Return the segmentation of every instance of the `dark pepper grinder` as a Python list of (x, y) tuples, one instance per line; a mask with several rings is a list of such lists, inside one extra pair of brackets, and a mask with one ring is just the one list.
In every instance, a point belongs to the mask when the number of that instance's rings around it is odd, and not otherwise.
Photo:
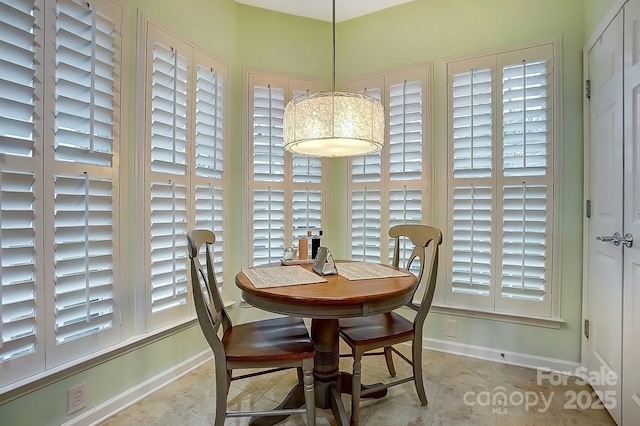
[(319, 248), (322, 234), (322, 230), (320, 230), (318, 235), (316, 235), (312, 236), (311, 243), (311, 256), (314, 260), (316, 256)]

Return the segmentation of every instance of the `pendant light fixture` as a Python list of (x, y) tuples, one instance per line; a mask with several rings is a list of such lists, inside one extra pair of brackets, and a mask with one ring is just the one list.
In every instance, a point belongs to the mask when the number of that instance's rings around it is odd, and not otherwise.
[(284, 111), (283, 134), (285, 149), (296, 154), (319, 157), (341, 157), (363, 155), (382, 150), (384, 143), (384, 114), (381, 102), (372, 96), (361, 94), (335, 91), (335, 0), (333, 0), (333, 21), (332, 91), (311, 93), (296, 97), (287, 104)]

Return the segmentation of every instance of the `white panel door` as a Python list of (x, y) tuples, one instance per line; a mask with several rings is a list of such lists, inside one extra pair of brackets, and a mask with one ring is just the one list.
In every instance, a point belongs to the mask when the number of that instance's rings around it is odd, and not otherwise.
[(619, 398), (621, 391), (622, 347), (622, 292), (623, 248), (606, 238), (622, 231), (623, 221), (623, 43), (623, 15), (619, 13), (591, 49), (588, 57), (589, 77), (591, 81), (591, 98), (585, 106), (589, 109), (589, 133), (588, 150), (589, 190), (588, 197), (591, 201), (591, 217), (588, 221), (586, 270), (585, 285), (586, 308), (585, 317), (589, 322), (589, 336), (583, 340), (583, 363), (590, 372), (606, 372), (608, 376), (618, 378), (610, 381), (594, 380), (592, 384), (619, 425), (621, 421), (621, 406)]
[(631, 234), (636, 239), (631, 246), (623, 249), (624, 264), (623, 271), (623, 293), (624, 297), (623, 312), (623, 360), (622, 397), (623, 425), (637, 424), (640, 420), (640, 245), (640, 0), (631, 0), (625, 7), (625, 71), (624, 91), (625, 95), (624, 160), (624, 224), (623, 235)]

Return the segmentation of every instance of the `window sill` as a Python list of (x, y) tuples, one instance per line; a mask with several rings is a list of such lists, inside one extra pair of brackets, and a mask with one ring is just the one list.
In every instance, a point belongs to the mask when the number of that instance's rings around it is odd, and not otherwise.
[(565, 322), (562, 318), (539, 317), (522, 315), (507, 313), (477, 310), (468, 308), (455, 307), (446, 305), (432, 304), (430, 312), (460, 316), (479, 319), (493, 320), (497, 321), (506, 322), (523, 325), (528, 325), (553, 329), (560, 329)]

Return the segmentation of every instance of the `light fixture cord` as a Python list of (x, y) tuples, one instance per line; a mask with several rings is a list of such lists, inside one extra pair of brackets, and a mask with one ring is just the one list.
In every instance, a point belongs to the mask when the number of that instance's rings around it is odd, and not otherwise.
[(335, 72), (336, 64), (335, 66), (336, 60), (335, 61), (336, 53), (336, 28), (335, 5), (335, 0), (333, 0), (332, 15), (332, 28), (333, 42), (332, 47), (333, 51), (332, 62), (332, 92), (335, 92)]

